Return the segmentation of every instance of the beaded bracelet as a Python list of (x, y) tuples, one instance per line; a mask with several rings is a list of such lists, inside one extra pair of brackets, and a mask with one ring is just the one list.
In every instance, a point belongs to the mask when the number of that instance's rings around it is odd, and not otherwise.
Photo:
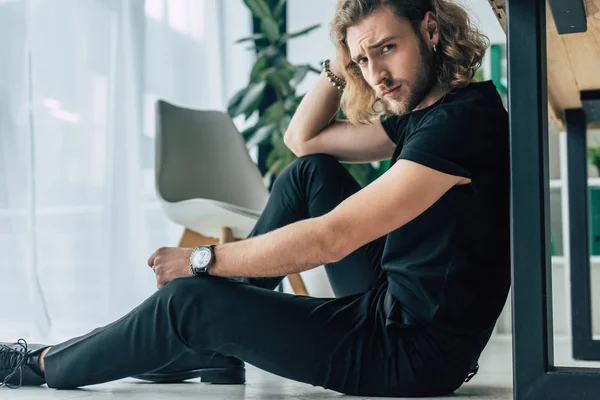
[(346, 85), (346, 83), (344, 79), (340, 78), (330, 71), (329, 66), (330, 61), (331, 60), (327, 59), (322, 63), (323, 71), (330, 83), (340, 91), (343, 91)]

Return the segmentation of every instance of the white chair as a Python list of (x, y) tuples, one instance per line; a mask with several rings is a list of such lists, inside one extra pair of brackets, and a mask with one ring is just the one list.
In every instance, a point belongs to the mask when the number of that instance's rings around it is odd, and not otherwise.
[[(270, 193), (265, 187), (259, 170), (247, 151), (245, 142), (228, 114), (218, 111), (195, 110), (174, 105), (159, 99), (156, 104), (156, 159), (155, 168), (156, 190), (164, 211), (169, 219), (185, 228), (178, 247), (193, 247), (204, 244), (224, 243), (244, 239), (249, 235), (267, 202)], [(308, 295), (300, 274), (287, 276), (295, 294)]]

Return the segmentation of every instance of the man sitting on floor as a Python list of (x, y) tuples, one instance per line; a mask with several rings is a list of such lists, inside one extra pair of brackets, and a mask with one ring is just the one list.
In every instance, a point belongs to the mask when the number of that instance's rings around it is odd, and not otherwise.
[[(245, 361), (279, 376), (358, 396), (416, 396), (441, 395), (453, 392), (477, 371), (477, 362), (507, 298), (510, 282), (508, 115), (492, 82), (472, 82), (488, 42), (470, 23), (466, 10), (448, 0), (340, 0), (331, 26), (338, 57), (323, 64), (323, 74), (302, 101), (285, 136), (286, 145), (299, 157), (277, 177), (268, 203), (247, 240), (193, 249), (161, 247), (147, 261), (155, 272), (159, 290), (123, 318), (87, 334), (56, 345), (3, 344), (0, 350), (0, 381), (9, 386), (48, 384), (52, 388), (74, 388), (132, 376), (157, 381), (176, 381), (193, 377), (216, 383), (243, 383)], [(272, 291), (285, 275), (306, 271), (324, 263), (336, 298), (313, 298)], [(339, 162), (369, 162), (392, 158), (390, 169), (363, 189)], [(333, 118), (341, 105), (349, 121)]]

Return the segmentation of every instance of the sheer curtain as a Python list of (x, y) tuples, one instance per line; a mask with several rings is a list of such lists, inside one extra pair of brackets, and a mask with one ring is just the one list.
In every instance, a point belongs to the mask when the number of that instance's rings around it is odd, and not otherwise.
[(166, 219), (156, 199), (154, 184), (154, 102), (158, 97), (190, 107), (223, 110), (230, 95), (246, 83), (253, 56), (240, 45), (233, 46), (233, 40), (251, 33), (251, 17), (240, 0), (0, 0), (0, 274), (1, 278), (0, 301), (3, 306), (0, 341), (13, 341), (22, 336), (30, 340), (57, 342), (117, 319), (156, 290), (153, 274), (146, 264), (147, 257), (160, 246), (177, 244), (182, 229)]

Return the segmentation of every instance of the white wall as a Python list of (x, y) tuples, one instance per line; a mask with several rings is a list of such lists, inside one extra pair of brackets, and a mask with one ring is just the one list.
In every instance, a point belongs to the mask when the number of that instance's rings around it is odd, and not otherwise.
[[(326, 59), (335, 57), (335, 49), (330, 39), (329, 32), (329, 26), (335, 10), (336, 0), (288, 0), (288, 32), (294, 32), (315, 24), (321, 24), (321, 27), (305, 36), (293, 39), (288, 42), (288, 57), (292, 63), (303, 64), (308, 63), (320, 69), (320, 63)], [(308, 91), (317, 78), (317, 74), (309, 74), (299, 88), (299, 94)]]
[(473, 21), (490, 40), (490, 44), (500, 44), (506, 42), (506, 36), (493, 12), (488, 0), (463, 0), (462, 3), (468, 11)]

